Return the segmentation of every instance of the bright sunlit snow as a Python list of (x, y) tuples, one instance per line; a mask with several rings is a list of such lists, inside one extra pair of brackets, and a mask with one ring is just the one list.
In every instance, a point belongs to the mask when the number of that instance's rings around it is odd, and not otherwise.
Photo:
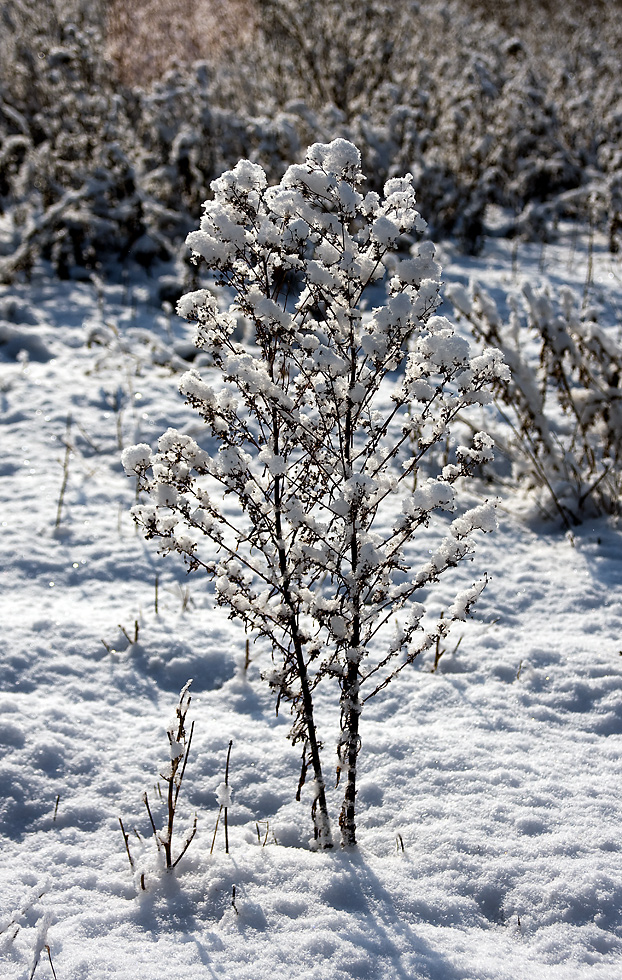
[[(309, 848), (311, 785), (295, 800), (301, 754), (287, 742), (288, 707), (275, 717), (273, 696), (259, 674), (271, 668), (269, 648), (250, 642), (214, 601), (213, 587), (198, 573), (187, 578), (175, 554), (163, 559), (134, 527), (135, 482), (123, 472), (143, 460), (169, 425), (200, 441), (203, 423), (177, 390), (192, 342), (192, 327), (160, 310), (149, 279), (122, 287), (56, 283), (37, 271), (32, 284), (4, 287), (1, 296), (0, 399), (2, 502), (0, 757), (0, 973), (9, 978), (51, 977), (48, 946), (58, 980), (261, 979), (279, 974), (294, 980), (361, 978), (419, 980), (614, 980), (622, 952), (622, 886), (620, 772), (622, 749), (622, 539), (614, 519), (589, 519), (571, 534), (541, 517), (527, 498), (508, 490), (497, 504), (498, 531), (478, 537), (474, 562), (457, 568), (451, 582), (439, 584), (437, 615), (486, 572), (489, 581), (469, 620), (454, 627), (435, 671), (432, 648), (367, 705), (362, 721), (356, 852), (315, 852)], [(442, 254), (443, 280), (465, 288), (474, 277), (490, 291), (565, 282), (577, 290), (585, 280), (587, 258), (562, 234), (556, 246), (511, 246), (489, 239), (477, 260)], [(197, 834), (174, 871), (165, 872), (142, 797), (146, 793), (157, 828), (163, 827), (166, 772), (184, 749), (175, 739), (178, 693), (191, 677), (189, 719), (195, 726), (173, 833), (173, 857), (180, 852), (197, 813)], [(318, 687), (316, 708), (329, 781), (329, 807), (335, 825), (342, 791), (333, 784), (339, 710), (328, 692)], [(619, 311), (622, 302), (621, 261), (596, 247), (590, 299), (602, 309)], [(425, 547), (439, 546), (453, 518), (439, 515)], [(475, 482), (468, 503), (475, 508), (498, 491)], [(224, 811), (214, 834), (221, 805), (228, 808), (229, 855), (225, 853)], [(219, 389), (220, 379), (202, 365), (202, 381)], [(228, 786), (224, 781), (228, 742), (232, 741)], [(281, 465), (276, 457), (265, 460), (272, 473)], [(131, 867), (118, 817), (128, 836)]]

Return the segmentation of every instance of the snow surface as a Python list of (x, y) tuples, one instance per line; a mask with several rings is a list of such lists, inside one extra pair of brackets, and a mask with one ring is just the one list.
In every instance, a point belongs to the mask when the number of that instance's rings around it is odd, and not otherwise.
[[(446, 602), (487, 570), (490, 580), (469, 621), (455, 628), (435, 673), (433, 650), (366, 706), (362, 719), (357, 851), (316, 853), (309, 849), (311, 788), (295, 803), (300, 757), (286, 739), (289, 717), (275, 714), (271, 694), (258, 675), (270, 665), (268, 648), (251, 644), (245, 670), (245, 636), (213, 602), (213, 590), (138, 535), (128, 514), (136, 493), (121, 464), (121, 449), (140, 442), (152, 446), (170, 424), (200, 439), (201, 422), (176, 390), (191, 347), (191, 328), (156, 307), (147, 281), (122, 287), (54, 283), (43, 276), (0, 292), (1, 571), (0, 706), (0, 975), (4, 978), (52, 977), (50, 957), (58, 980), (107, 978), (261, 980), (279, 972), (290, 980), (403, 979), (414, 980), (610, 980), (622, 974), (622, 882), (620, 774), (622, 751), (622, 538), (615, 521), (589, 520), (570, 537), (554, 526), (521, 519), (525, 507), (518, 495), (500, 501), (500, 530), (480, 537), (475, 561), (447, 580)], [(555, 246), (521, 245), (512, 267), (512, 244), (488, 240), (484, 256), (467, 260), (444, 249), (444, 280), (465, 284), (475, 274), (492, 294), (528, 276), (533, 285), (570, 283), (580, 297), (586, 272), (585, 251), (571, 237)], [(190, 677), (195, 729), (173, 837), (174, 856), (198, 813), (198, 834), (173, 873), (161, 869), (142, 795), (146, 791), (158, 825), (165, 817), (157, 789), (171, 757), (167, 736), (180, 690)], [(622, 265), (597, 248), (589, 297), (615, 315), (622, 305)], [(337, 697), (319, 689), (317, 708), (327, 771), (338, 732)], [(225, 855), (222, 817), (211, 853), (230, 739), (229, 851)], [(342, 790), (330, 788), (329, 807), (336, 824)], [(118, 819), (122, 818), (135, 866), (131, 870)]]

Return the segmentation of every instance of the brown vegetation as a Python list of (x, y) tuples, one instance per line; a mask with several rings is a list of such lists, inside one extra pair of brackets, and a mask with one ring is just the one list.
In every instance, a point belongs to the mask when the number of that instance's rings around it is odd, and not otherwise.
[(188, 64), (201, 59), (219, 61), (227, 51), (248, 41), (252, 34), (255, 21), (253, 0), (136, 0), (130, 5), (123, 0), (112, 0), (108, 7), (106, 21), (106, 47), (108, 56), (116, 66), (119, 80), (128, 85), (146, 85), (161, 78), (175, 63)]

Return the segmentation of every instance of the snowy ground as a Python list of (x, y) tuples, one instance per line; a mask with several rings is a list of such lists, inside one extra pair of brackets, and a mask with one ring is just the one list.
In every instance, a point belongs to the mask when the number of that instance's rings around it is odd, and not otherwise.
[[(309, 798), (294, 802), (300, 754), (287, 743), (288, 717), (275, 717), (272, 697), (258, 677), (269, 652), (251, 645), (251, 665), (245, 670), (244, 636), (213, 604), (209, 589), (136, 533), (128, 513), (135, 491), (118, 462), (122, 445), (154, 440), (170, 424), (199, 432), (198, 420), (177, 393), (176, 373), (190, 349), (191, 329), (153, 304), (147, 284), (125, 287), (55, 284), (42, 278), (0, 293), (1, 570), (0, 709), (0, 961), (2, 978), (55, 977), (59, 980), (110, 978), (260, 980), (278, 971), (289, 980), (361, 978), (424, 980), (614, 979), (622, 957), (622, 881), (620, 771), (622, 756), (622, 543), (617, 525), (603, 518), (585, 524), (571, 537), (552, 526), (520, 521), (515, 498), (501, 501), (499, 531), (480, 540), (474, 567), (461, 568), (452, 585), (487, 570), (491, 580), (470, 622), (455, 632), (435, 674), (430, 654), (370, 704), (363, 717), (357, 853), (310, 851)], [(166, 731), (181, 687), (191, 677), (195, 734), (180, 802), (178, 848), (197, 811), (198, 834), (173, 874), (159, 871), (142, 794), (147, 790), (156, 813), (158, 773), (168, 757)], [(469, 261), (445, 249), (444, 279), (464, 281), (475, 274), (492, 289), (521, 281), (569, 283), (582, 295), (586, 274), (586, 251), (568, 237), (555, 246), (521, 246), (512, 266), (512, 245), (489, 241), (483, 256)], [(597, 248), (589, 297), (617, 314), (622, 304), (622, 265)], [(230, 855), (225, 855), (221, 828), (210, 853), (227, 750), (231, 739)], [(328, 751), (338, 735), (335, 703), (320, 693), (318, 720)], [(131, 873), (118, 817), (129, 831), (136, 872)], [(338, 815), (340, 790), (330, 791), (331, 814)]]

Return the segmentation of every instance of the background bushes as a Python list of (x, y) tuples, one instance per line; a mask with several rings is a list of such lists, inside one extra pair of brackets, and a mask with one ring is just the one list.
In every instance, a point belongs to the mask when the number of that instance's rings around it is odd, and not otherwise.
[(500, 234), (547, 237), (561, 217), (590, 218), (609, 228), (612, 249), (618, 247), (622, 150), (622, 102), (619, 65), (622, 46), (622, 9), (619, 2), (498, 4), (485, 0), (409, 3), (392, 0), (363, 0), (354, 7), (339, 0), (235, 0), (224, 5), (222, 0), (148, 0), (132, 5), (60, 0), (41, 6), (29, 0), (10, 0), (3, 6), (0, 56), (0, 272), (5, 280), (28, 268), (41, 254), (60, 276), (84, 276), (94, 267), (110, 271), (120, 261), (150, 265), (173, 254), (194, 221), (213, 179), (243, 156), (258, 161), (275, 181), (308, 144), (344, 136), (360, 146), (369, 189), (380, 189), (388, 176), (409, 171), (415, 175), (420, 207), (435, 237), (454, 234), (467, 250), (476, 250), (482, 233), (493, 225)]

